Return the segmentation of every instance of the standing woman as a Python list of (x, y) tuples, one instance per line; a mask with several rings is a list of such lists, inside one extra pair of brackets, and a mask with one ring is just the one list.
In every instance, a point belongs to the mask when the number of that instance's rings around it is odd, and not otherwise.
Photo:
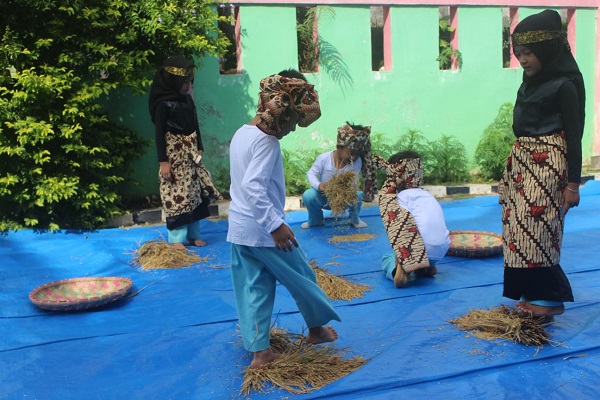
[(202, 246), (206, 244), (200, 237), (199, 220), (209, 216), (209, 198), (221, 199), (221, 195), (213, 185), (208, 172), (201, 161), (203, 148), (194, 101), (191, 94), (194, 75), (194, 67), (193, 62), (181, 56), (175, 56), (166, 60), (156, 73), (150, 90), (149, 108), (152, 121), (155, 125), (155, 139), (159, 165), (159, 179), (161, 200), (165, 212), (168, 232), (168, 241), (177, 249), (183, 250), (185, 241), (192, 245)]
[(546, 10), (521, 20), (512, 34), (513, 51), (524, 70), (522, 84), (518, 90), (513, 119), (513, 130), (517, 138), (507, 162), (500, 190), (500, 201), (502, 208), (504, 255), (504, 296), (516, 300), (519, 309), (536, 317), (551, 317), (564, 313), (564, 301), (574, 301), (570, 284), (559, 263), (565, 216), (569, 209), (578, 205), (580, 200), (579, 191), (582, 159), (581, 140), (583, 134), (585, 94), (583, 78), (566, 39), (559, 14), (554, 11)]

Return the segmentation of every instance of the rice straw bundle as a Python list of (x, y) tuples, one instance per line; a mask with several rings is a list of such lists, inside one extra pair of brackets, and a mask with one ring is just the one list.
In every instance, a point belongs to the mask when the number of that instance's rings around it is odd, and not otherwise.
[(337, 276), (329, 273), (325, 270), (317, 266), (315, 261), (311, 261), (309, 262), (316, 276), (317, 283), (329, 298), (333, 300), (342, 300), (351, 301), (352, 299), (364, 297), (364, 292), (371, 290), (371, 286), (364, 284), (355, 283), (347, 280), (342, 276)]
[(274, 342), (278, 342), (280, 346), (286, 349), (280, 358), (266, 365), (255, 368), (246, 368), (240, 393), (246, 397), (253, 391), (261, 393), (267, 393), (278, 388), (294, 394), (305, 394), (321, 388), (353, 372), (369, 361), (359, 355), (348, 359), (343, 358), (346, 352), (344, 349), (335, 349), (332, 344), (324, 346), (308, 344), (302, 335), (290, 334), (280, 329), (271, 329), (271, 347), (275, 351)]
[(333, 243), (352, 242), (361, 242), (365, 241), (370, 240), (376, 237), (376, 234), (364, 233), (356, 233), (358, 234), (344, 235), (334, 235), (330, 240), (329, 238), (329, 243), (335, 244)]
[(332, 179), (325, 186), (324, 193), (328, 200), (328, 204), (331, 210), (331, 215), (335, 217), (339, 216), (344, 213), (349, 206), (357, 204), (358, 200), (356, 183), (358, 180), (358, 174), (353, 171), (346, 171), (334, 175)]
[(501, 306), (487, 310), (472, 310), (468, 313), (458, 318), (448, 321), (456, 325), (459, 329), (470, 332), (474, 331), (473, 335), (479, 338), (488, 340), (499, 339), (505, 339), (517, 343), (521, 343), (530, 346), (540, 346), (550, 343), (551, 341), (545, 327), (550, 324), (542, 317), (536, 318), (524, 313), (513, 307)]
[(169, 269), (186, 267), (197, 263), (207, 261), (209, 258), (203, 258), (188, 250), (179, 250), (174, 248), (164, 240), (156, 240), (147, 242), (134, 252), (135, 256), (133, 264), (141, 266), (143, 270), (156, 269)]

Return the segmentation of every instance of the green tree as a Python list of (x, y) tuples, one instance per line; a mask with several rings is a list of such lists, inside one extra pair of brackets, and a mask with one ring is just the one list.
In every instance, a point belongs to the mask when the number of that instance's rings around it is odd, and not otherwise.
[(36, 229), (82, 228), (88, 229), (100, 226), (113, 215), (119, 212), (120, 190), (126, 183), (133, 161), (143, 153), (144, 144), (133, 132), (111, 122), (100, 106), (103, 97), (114, 90), (126, 90), (136, 93), (145, 93), (155, 70), (162, 60), (174, 54), (180, 54), (198, 59), (208, 55), (223, 55), (229, 40), (217, 29), (218, 16), (212, 1), (189, 0), (4, 0), (0, 3), (0, 33), (2, 40), (0, 47), (0, 231), (29, 227)]

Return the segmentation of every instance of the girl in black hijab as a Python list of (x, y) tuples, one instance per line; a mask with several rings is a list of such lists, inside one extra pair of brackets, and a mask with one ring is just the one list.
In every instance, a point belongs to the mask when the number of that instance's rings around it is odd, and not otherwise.
[(155, 126), (155, 139), (159, 165), (159, 181), (161, 198), (166, 217), (169, 243), (178, 249), (185, 249), (184, 241), (196, 246), (203, 246), (207, 243), (200, 239), (200, 229), (198, 221), (210, 215), (208, 208), (210, 197), (217, 199), (222, 198), (212, 183), (208, 172), (201, 161), (203, 148), (194, 101), (191, 95), (194, 72), (193, 62), (181, 56), (175, 56), (166, 60), (156, 73), (150, 90), (149, 103), (150, 116)]
[(509, 157), (500, 188), (500, 200), (502, 211), (504, 254), (504, 296), (516, 300), (518, 309), (534, 316), (551, 318), (564, 312), (564, 301), (573, 301), (572, 291), (568, 280), (559, 264), (565, 216), (569, 208), (578, 206), (581, 169), (581, 144), (585, 115), (585, 93), (583, 79), (566, 39), (559, 14), (555, 11), (547, 10), (526, 18), (518, 24), (512, 35), (513, 51), (524, 70), (522, 83), (518, 91), (513, 115), (513, 130), (517, 138)]

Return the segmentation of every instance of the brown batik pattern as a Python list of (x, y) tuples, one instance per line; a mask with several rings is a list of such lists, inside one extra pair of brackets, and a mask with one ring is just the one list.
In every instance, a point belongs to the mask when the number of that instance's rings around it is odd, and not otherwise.
[(282, 129), (289, 117), (288, 110), (292, 110), (297, 114), (299, 127), (306, 127), (316, 121), (321, 115), (320, 105), (317, 92), (312, 85), (301, 79), (285, 77), (275, 74), (261, 80), (260, 85), (259, 101), (257, 113), (261, 120), (256, 125), (264, 132), (271, 135), (277, 135)]
[(197, 164), (193, 161), (197, 154), (197, 137), (195, 132), (189, 135), (178, 135), (167, 132), (166, 137), (167, 146), (166, 150), (172, 169), (172, 180), (167, 180), (159, 176), (160, 192), (162, 203), (167, 217), (173, 217), (188, 213), (196, 209), (202, 202), (202, 197), (218, 200), (223, 198), (212, 182), (209, 173), (201, 162)]
[(375, 167), (386, 172), (386, 178), (379, 195), (379, 202), (380, 214), (390, 242), (396, 256), (396, 267), (401, 267), (407, 273), (430, 266), (428, 258), (426, 254), (424, 242), (411, 213), (398, 205), (397, 193), (405, 188), (412, 187), (418, 187), (422, 182), (423, 173), (420, 159), (408, 159), (396, 164), (390, 164), (384, 159), (376, 154), (373, 158)]
[(499, 187), (500, 202), (502, 206), (502, 229), (504, 248), (504, 267), (517, 268), (551, 267), (559, 264), (564, 224), (564, 217), (561, 206), (567, 181), (566, 142), (563, 134), (538, 137), (521, 137), (515, 143), (509, 156), (503, 178)]

